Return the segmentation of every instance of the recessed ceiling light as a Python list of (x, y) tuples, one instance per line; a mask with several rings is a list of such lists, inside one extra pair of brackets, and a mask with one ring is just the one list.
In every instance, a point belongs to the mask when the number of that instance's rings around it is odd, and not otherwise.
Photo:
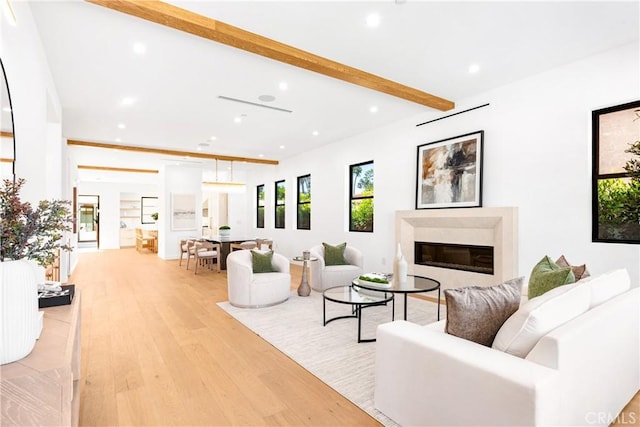
[(378, 107), (376, 106), (371, 106), (369, 109), (370, 112), (373, 113), (377, 113), (378, 111)]
[(121, 138), (116, 138), (115, 141), (118, 142), (122, 142)]
[(258, 156), (261, 158), (265, 157), (264, 156), (264, 154), (259, 154)]
[(146, 45), (140, 42), (137, 42), (133, 44), (133, 49), (134, 53), (141, 55), (145, 53), (146, 53)]
[(318, 136), (319, 134), (319, 132), (317, 131), (313, 131), (312, 134), (314, 136)]
[(116, 126), (120, 129), (124, 129), (126, 128), (125, 124), (121, 123)]
[(366, 23), (368, 27), (374, 28), (379, 26), (381, 19), (380, 15), (376, 13), (372, 13), (366, 16)]
[(280, 145), (279, 148), (281, 149), (285, 149), (285, 145)]
[(212, 136), (208, 138), (208, 142), (209, 141), (211, 142), (217, 140), (217, 137), (216, 136)]
[(281, 81), (283, 82), (280, 82), (278, 86), (280, 90), (286, 90), (288, 89), (288, 85), (287, 82)]
[(238, 116), (234, 118), (234, 123), (240, 123), (242, 122), (242, 118)]
[(271, 95), (268, 95), (264, 94), (266, 95), (261, 95), (257, 98), (261, 101), (266, 102), (271, 102), (275, 100), (276, 99), (275, 96)]
[(132, 105), (136, 102), (136, 98), (132, 97), (124, 97), (121, 102), (122, 105), (124, 106), (128, 106)]
[(473, 64), (469, 66), (468, 72), (471, 74), (477, 73), (478, 72), (480, 68), (478, 64)]

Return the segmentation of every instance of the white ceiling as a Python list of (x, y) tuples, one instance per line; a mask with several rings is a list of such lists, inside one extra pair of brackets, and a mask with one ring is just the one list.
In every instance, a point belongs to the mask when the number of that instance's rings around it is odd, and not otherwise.
[[(280, 160), (407, 117), (445, 113), (278, 62), (82, 1), (31, 1), (31, 7), (45, 49), (62, 106), (63, 134), (69, 139), (195, 151), (200, 143), (211, 144), (203, 152)], [(393, 1), (314, 2), (302, 1), (176, 1), (171, 3), (209, 17), (450, 100), (454, 102), (522, 78), (639, 39), (639, 2), (568, 2), (428, 2), (408, 0), (397, 4)], [(144, 168), (157, 167), (154, 156), (93, 149), (74, 149), (81, 164)], [(289, 113), (222, 100), (217, 97), (226, 96), (293, 111)], [(379, 28), (367, 28), (364, 18), (373, 11), (381, 15)], [(136, 41), (146, 44), (146, 54), (138, 55), (131, 49)], [(137, 99), (132, 106), (120, 105), (124, 96)], [(262, 94), (275, 96), (273, 103), (258, 100)], [(479, 73), (468, 73), (470, 64), (479, 64)], [(289, 83), (286, 92), (277, 88), (281, 80)], [(243, 124), (234, 123), (233, 118), (245, 114)], [(375, 104), (379, 111), (373, 115), (368, 109)], [(164, 155), (162, 162), (173, 160)]]

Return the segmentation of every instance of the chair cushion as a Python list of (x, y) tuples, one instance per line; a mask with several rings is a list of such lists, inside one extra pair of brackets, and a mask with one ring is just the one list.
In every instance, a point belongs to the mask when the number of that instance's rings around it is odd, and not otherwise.
[(546, 255), (533, 269), (529, 278), (528, 291), (528, 298), (532, 299), (545, 293), (559, 286), (573, 283), (576, 281), (571, 267), (560, 267)]
[(325, 253), (324, 258), (326, 266), (339, 265), (347, 265), (349, 264), (345, 258), (344, 254), (346, 246), (346, 242), (335, 246), (333, 246), (323, 242), (324, 249)]
[(498, 285), (487, 287), (475, 286), (453, 289), (448, 289), (444, 291), (447, 307), (447, 312), (445, 332), (449, 334), (487, 346), (491, 346), (498, 331), (509, 317), (519, 308), (524, 277), (520, 277)]
[(273, 251), (262, 252), (254, 250), (251, 250), (252, 258), (252, 267), (253, 273), (265, 273), (277, 271), (272, 266)]
[(492, 348), (524, 358), (538, 342), (547, 333), (587, 311), (589, 307), (591, 296), (591, 289), (582, 282), (558, 287), (542, 295), (530, 300), (519, 308), (502, 326), (495, 337)]
[(213, 250), (211, 251), (200, 250), (202, 251), (198, 251), (198, 257), (212, 257), (217, 255), (217, 251)]

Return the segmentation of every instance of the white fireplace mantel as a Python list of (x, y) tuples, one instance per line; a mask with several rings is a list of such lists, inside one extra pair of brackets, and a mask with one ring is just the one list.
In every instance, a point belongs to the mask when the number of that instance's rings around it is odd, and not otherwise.
[[(484, 208), (436, 209), (396, 211), (396, 238), (409, 265), (409, 274), (425, 275), (440, 281), (443, 289), (474, 285), (488, 286), (500, 283), (518, 276), (518, 228), (516, 207), (488, 207)], [(423, 241), (443, 243), (494, 246), (494, 275), (414, 264), (415, 241)]]

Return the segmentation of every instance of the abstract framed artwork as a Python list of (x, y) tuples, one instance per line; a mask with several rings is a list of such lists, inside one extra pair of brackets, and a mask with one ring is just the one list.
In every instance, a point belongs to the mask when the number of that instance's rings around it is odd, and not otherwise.
[(196, 194), (183, 194), (171, 193), (171, 228), (173, 231), (184, 230), (196, 230)]
[(478, 207), (482, 207), (482, 159), (484, 130), (474, 132), (417, 146), (416, 209)]

